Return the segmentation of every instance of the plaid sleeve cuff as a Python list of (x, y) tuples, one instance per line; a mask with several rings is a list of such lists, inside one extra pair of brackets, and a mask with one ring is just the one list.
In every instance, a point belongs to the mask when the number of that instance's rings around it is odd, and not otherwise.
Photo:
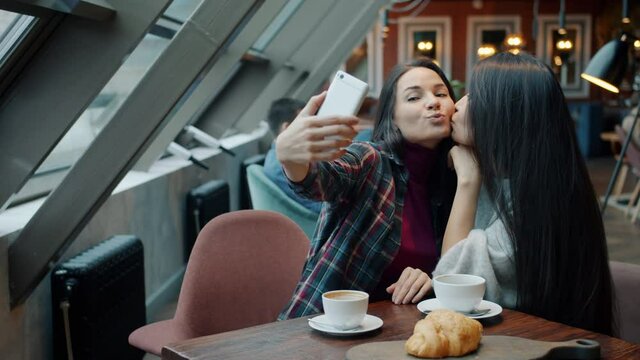
[(316, 162), (309, 164), (309, 170), (306, 176), (302, 181), (296, 182), (289, 180), (289, 185), (294, 192), (303, 196), (308, 197), (313, 191), (318, 174), (318, 167)]

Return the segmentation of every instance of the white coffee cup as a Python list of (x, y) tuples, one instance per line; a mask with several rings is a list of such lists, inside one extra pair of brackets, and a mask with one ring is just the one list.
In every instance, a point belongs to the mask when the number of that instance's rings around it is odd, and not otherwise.
[(369, 296), (368, 293), (355, 290), (336, 290), (323, 293), (322, 300), (324, 311), (328, 323), (339, 330), (346, 330), (355, 328), (361, 325), (367, 312)]
[(436, 297), (442, 306), (449, 309), (462, 312), (469, 312), (477, 308), (484, 296), (486, 283), (485, 279), (479, 276), (464, 274), (446, 274), (434, 277), (432, 282)]

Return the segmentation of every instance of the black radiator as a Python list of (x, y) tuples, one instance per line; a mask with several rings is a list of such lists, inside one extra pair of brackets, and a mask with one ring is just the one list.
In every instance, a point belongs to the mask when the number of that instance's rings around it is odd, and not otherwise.
[[(146, 323), (143, 246), (139, 239), (130, 235), (119, 235), (110, 238), (101, 243), (57, 266), (52, 272), (51, 278), (54, 348), (54, 359), (72, 359), (76, 360), (91, 359), (142, 359), (144, 352), (128, 344), (128, 337), (131, 332)], [(69, 355), (68, 348), (72, 350)]]
[(190, 190), (187, 195), (186, 218), (186, 222), (185, 261), (188, 261), (189, 256), (199, 232), (211, 219), (219, 215), (230, 211), (230, 196), (228, 183), (224, 180), (211, 180)]

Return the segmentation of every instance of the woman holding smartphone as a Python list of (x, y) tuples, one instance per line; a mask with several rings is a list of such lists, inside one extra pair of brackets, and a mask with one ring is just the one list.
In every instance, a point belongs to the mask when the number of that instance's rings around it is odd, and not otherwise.
[[(458, 178), (458, 187), (446, 231), (440, 260), (434, 274), (467, 273), (481, 276), (486, 279), (485, 299), (551, 320), (607, 334), (613, 333), (612, 289), (604, 230), (598, 203), (576, 140), (574, 124), (567, 107), (561, 87), (549, 67), (532, 56), (500, 53), (477, 64), (470, 81), (469, 93), (456, 104), (457, 111), (452, 120), (452, 137), (459, 144), (450, 151)], [(495, 213), (493, 220), (486, 228), (472, 230), (481, 182), (485, 185)]]
[(447, 166), (447, 155), (451, 146), (449, 121), (454, 111), (453, 91), (441, 69), (430, 60), (421, 59), (394, 67), (383, 87), (374, 127), (372, 142), (352, 142), (358, 118), (348, 116), (315, 116), (325, 97), (325, 93), (312, 97), (296, 119), (276, 140), (276, 153), (291, 184), (297, 192), (312, 199), (325, 201), (311, 244), (311, 249), (304, 267), (302, 277), (290, 302), (279, 318), (284, 319), (318, 313), (322, 311), (322, 292), (339, 289), (353, 289), (369, 292), (372, 301), (390, 297), (395, 304), (414, 303), (422, 299), (431, 286), (430, 275), (439, 257), (439, 251), (455, 188), (455, 175)]

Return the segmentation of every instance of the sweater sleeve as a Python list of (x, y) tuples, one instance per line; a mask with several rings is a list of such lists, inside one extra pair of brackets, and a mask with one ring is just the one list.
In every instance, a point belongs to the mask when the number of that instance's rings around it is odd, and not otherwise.
[(442, 257), (434, 270), (433, 275), (457, 273), (471, 274), (483, 277), (486, 281), (486, 289), (484, 299), (498, 303), (509, 308), (514, 308), (516, 304), (516, 289), (515, 264), (513, 258), (513, 248), (504, 226), (500, 220), (496, 220), (485, 230), (475, 229), (471, 231), (466, 239), (462, 240), (452, 247)]
[(307, 176), (300, 182), (293, 182), (289, 181), (289, 184), (296, 193), (306, 198), (322, 201), (336, 202), (340, 200), (349, 201), (349, 197), (353, 196), (358, 193), (354, 188), (362, 186), (367, 179), (371, 176), (371, 172), (375, 172), (381, 160), (381, 156), (379, 150), (369, 143), (356, 142), (350, 145), (343, 156), (333, 161), (325, 162), (316, 162), (311, 164)]

